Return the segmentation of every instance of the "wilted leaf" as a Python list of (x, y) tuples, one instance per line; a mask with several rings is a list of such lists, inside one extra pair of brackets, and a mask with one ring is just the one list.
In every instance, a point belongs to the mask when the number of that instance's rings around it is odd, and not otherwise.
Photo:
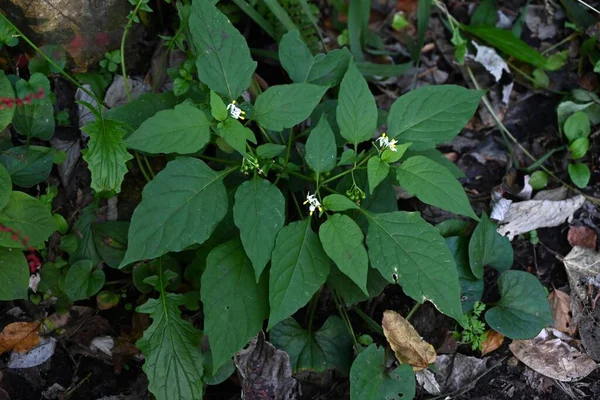
[(600, 273), (600, 254), (592, 250), (576, 246), (567, 255), (563, 260), (568, 275), (570, 287), (582, 301), (586, 301), (588, 295), (587, 290), (587, 281)]
[(504, 341), (504, 336), (500, 333), (493, 330), (488, 330), (486, 333), (486, 339), (483, 343), (481, 352), (483, 356), (494, 351), (500, 347)]
[(597, 237), (596, 233), (590, 228), (586, 226), (570, 226), (568, 233), (568, 238), (569, 244), (573, 247), (578, 246), (591, 249), (595, 249), (596, 245)]
[(571, 319), (570, 296), (562, 291), (555, 289), (548, 297), (551, 307), (553, 318), (553, 327), (565, 333), (572, 333), (570, 326)]
[(8, 351), (13, 350), (20, 352), (25, 352), (36, 346), (40, 343), (40, 339), (38, 331), (40, 324), (36, 322), (16, 322), (7, 325), (0, 334), (0, 355)]
[(415, 371), (424, 369), (436, 360), (436, 353), (434, 347), (423, 340), (413, 326), (399, 314), (388, 309), (384, 314), (382, 322), (382, 326), (386, 337), (398, 360), (402, 363), (411, 365)]

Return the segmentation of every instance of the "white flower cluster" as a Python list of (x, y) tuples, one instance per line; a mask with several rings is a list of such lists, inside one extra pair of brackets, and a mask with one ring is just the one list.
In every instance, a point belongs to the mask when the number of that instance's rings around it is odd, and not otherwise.
[(302, 204), (309, 204), (310, 215), (312, 216), (313, 212), (317, 209), (322, 212), (322, 208), (321, 204), (314, 194), (312, 196), (309, 191), (306, 198), (306, 201)]
[(240, 119), (244, 120), (246, 118), (243, 116), (246, 112), (244, 111), (236, 105), (236, 101), (234, 100), (233, 99), (231, 103), (227, 105), (227, 110), (230, 114), (232, 118), (237, 119), (235, 120)]
[(381, 133), (383, 134), (378, 138), (375, 140), (377, 141), (380, 148), (387, 148), (391, 150), (392, 152), (396, 152), (397, 150), (396, 148), (397, 140), (393, 139), (390, 139), (385, 133)]

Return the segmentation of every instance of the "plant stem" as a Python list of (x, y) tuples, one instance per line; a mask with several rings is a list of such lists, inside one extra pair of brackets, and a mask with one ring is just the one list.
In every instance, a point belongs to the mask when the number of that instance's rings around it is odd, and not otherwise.
[(138, 164), (138, 166), (140, 170), (147, 182), (150, 182), (152, 179), (149, 175), (144, 166), (141, 160), (139, 153), (135, 152), (134, 153), (135, 157)]
[(352, 309), (356, 314), (363, 319), (372, 330), (379, 334), (383, 336), (384, 334), (382, 327), (378, 324), (369, 316), (366, 313), (356, 306), (353, 306)]
[(121, 43), (120, 49), (121, 63), (122, 73), (124, 81), (124, 85), (127, 97), (128, 102), (132, 101), (131, 100), (131, 95), (127, 79), (126, 71), (125, 54), (125, 47), (126, 39), (128, 35), (129, 31), (133, 25), (135, 16), (136, 16), (139, 9), (144, 2), (144, 0), (139, 0), (131, 16), (128, 20), (123, 33)]
[(296, 207), (301, 220), (304, 219), (301, 208), (295, 195), (293, 194), (295, 193), (291, 193), (291, 196)]
[(330, 289), (333, 295), (334, 300), (339, 313), (342, 319), (345, 323), (348, 330), (353, 340), (354, 346), (356, 350), (359, 346), (347, 312), (344, 304), (337, 293), (334, 288), (330, 286)]
[(540, 53), (544, 55), (555, 49), (568, 42), (578, 37), (581, 34), (578, 32), (574, 32), (572, 33), (562, 40), (551, 46), (545, 50)]
[(265, 130), (261, 125), (257, 123), (257, 125), (262, 134), (263, 134), (269, 143), (273, 143), (272, 139), (271, 138)]
[(408, 322), (410, 319), (419, 308), (420, 308), (421, 304), (421, 303), (416, 302), (414, 306), (411, 309), (405, 318)]
[(156, 177), (155, 176), (155, 174), (147, 156), (144, 154), (142, 154), (143, 159), (149, 173), (152, 178)]
[(320, 287), (318, 291), (314, 294), (309, 305), (307, 317), (308, 317), (308, 328), (309, 336), (312, 332), (312, 327), (314, 316), (318, 303), (319, 298), (322, 291), (323, 286)]
[(237, 161), (229, 160), (208, 156), (201, 154), (196, 157), (198, 157), (205, 160), (222, 163), (224, 164), (235, 165), (239, 164)]

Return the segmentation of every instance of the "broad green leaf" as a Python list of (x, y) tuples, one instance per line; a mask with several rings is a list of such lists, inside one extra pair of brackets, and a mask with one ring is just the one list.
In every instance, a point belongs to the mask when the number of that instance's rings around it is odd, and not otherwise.
[(362, 142), (369, 140), (375, 132), (377, 128), (377, 107), (373, 96), (364, 77), (358, 70), (354, 62), (350, 62), (346, 73), (341, 83), (336, 114), (337, 121), (340, 128), (340, 134), (350, 143), (357, 145)]
[(159, 276), (160, 271), (169, 272), (169, 278), (165, 278), (163, 283), (167, 291), (177, 291), (181, 283), (181, 267), (177, 261), (172, 257), (166, 255), (146, 263), (137, 263), (132, 270), (132, 279), (135, 286), (142, 294), (150, 294), (155, 288), (153, 284), (146, 281), (149, 278), (153, 276)]
[(273, 345), (287, 352), (290, 357), (290, 362), (293, 372), (304, 371), (322, 372), (331, 369), (336, 369), (346, 376), (349, 372), (352, 356), (352, 341), (346, 326), (338, 316), (330, 316), (319, 330), (311, 332), (302, 328), (294, 318), (288, 318), (282, 321), (272, 328), (270, 332), (270, 340)]
[(330, 126), (325, 118), (322, 118), (317, 125), (311, 132), (307, 140), (305, 149), (306, 153), (306, 162), (317, 175), (333, 170), (336, 165), (336, 158), (337, 152), (335, 138)]
[(414, 373), (411, 366), (407, 364), (402, 365), (389, 372), (385, 370), (386, 360), (386, 355), (383, 347), (378, 348), (376, 344), (371, 344), (369, 347), (361, 352), (354, 361), (350, 373), (350, 400), (378, 400), (383, 399), (398, 400), (401, 398), (406, 399), (410, 399), (414, 397), (416, 389)]
[[(11, 84), (4, 72), (5, 71), (0, 70), (0, 98), (6, 98), (11, 99), (15, 97), (15, 95)], [(15, 111), (15, 107), (7, 107), (3, 104), (1, 109), (0, 107), (0, 131), (4, 130), (12, 121)]]
[(225, 216), (228, 206), (227, 194), (222, 179), (229, 171), (215, 172), (202, 161), (194, 158), (180, 157), (168, 163), (165, 169), (158, 173), (155, 178), (144, 187), (142, 194), (142, 200), (133, 213), (129, 233), (128, 248), (120, 268), (139, 260), (156, 258), (170, 251), (180, 251), (193, 244), (201, 244), (209, 238), (216, 226)]
[(230, 377), (236, 371), (235, 366), (232, 360), (229, 360), (218, 369), (214, 371), (212, 363), (212, 353), (210, 350), (203, 353), (204, 371), (203, 381), (204, 381), (206, 385), (218, 385), (222, 383)]
[(80, 260), (71, 265), (66, 275), (64, 284), (65, 292), (72, 302), (89, 298), (100, 291), (105, 281), (105, 275), (102, 270), (94, 268), (94, 264), (89, 260)]
[(125, 139), (125, 143), (128, 148), (154, 154), (165, 153), (191, 154), (199, 151), (210, 141), (210, 122), (204, 113), (196, 107), (188, 103), (177, 104), (174, 109), (160, 111), (155, 115), (142, 123), (140, 127)]
[(472, 208), (461, 184), (452, 175), (446, 168), (423, 156), (415, 156), (408, 159), (396, 170), (399, 183), (407, 190), (423, 202), (457, 214), (464, 215), (476, 219), (478, 219)]
[(539, 68), (544, 68), (546, 64), (546, 59), (536, 50), (520, 39), (514, 36), (511, 31), (490, 26), (464, 26), (463, 24), (462, 28), (503, 52), (508, 54), (519, 60), (523, 61)]
[(466, 176), (462, 170), (458, 166), (443, 155), (439, 150), (435, 149), (430, 149), (418, 151), (413, 151), (409, 148), (405, 154), (406, 158), (419, 155), (424, 156), (441, 165), (448, 169), (456, 179), (464, 178)]
[(217, 133), (224, 139), (226, 143), (241, 154), (246, 155), (246, 141), (248, 137), (248, 130), (252, 135), (252, 132), (238, 121), (232, 118), (229, 118), (217, 125)]
[(497, 7), (494, 0), (483, 0), (475, 9), (471, 17), (471, 25), (476, 26), (483, 25), (492, 26), (496, 26), (497, 12)]
[(368, 262), (368, 256), (364, 246), (364, 237), (360, 228), (353, 219), (343, 214), (333, 214), (325, 223), (321, 225), (319, 232), (319, 237), (325, 253), (335, 262), (339, 269), (353, 281), (366, 294), (368, 294), (367, 286)]
[(257, 284), (254, 271), (250, 261), (246, 256), (240, 240), (232, 240), (221, 245), (212, 250), (208, 256), (206, 268), (201, 280), (201, 295), (205, 316), (204, 322), (205, 332), (209, 338), (213, 359), (213, 368), (218, 369), (238, 351), (246, 345), (249, 340), (261, 330), (264, 319), (268, 317), (267, 287), (266, 276)]
[(484, 274), (484, 266), (489, 265), (501, 273), (511, 268), (514, 256), (512, 246), (509, 239), (505, 236), (499, 234), (495, 223), (489, 219), (487, 215), (483, 213), (479, 222), (473, 233), (469, 243), (469, 260), (471, 271), (476, 278), (482, 279)]
[(305, 220), (291, 223), (283, 228), (278, 234), (272, 256), (269, 284), (269, 293), (270, 313), (268, 329), (290, 316), (308, 302), (312, 296), (326, 280), (330, 266), (330, 261), (323, 250), (318, 237), (312, 230), (310, 226), (310, 218)]
[(95, 266), (100, 261), (100, 257), (96, 248), (94, 241), (92, 229), (92, 225), (96, 220), (96, 206), (92, 203), (85, 207), (82, 211), (77, 220), (73, 225), (71, 233), (78, 239), (78, 244), (76, 250), (70, 254), (69, 262), (74, 263), (81, 260), (91, 260)]
[(88, 164), (92, 177), (91, 187), (98, 193), (106, 192), (111, 193), (119, 193), (125, 174), (128, 172), (126, 162), (132, 159), (132, 155), (128, 153), (123, 138), (127, 130), (126, 125), (117, 121), (106, 119), (96, 119), (80, 129), (90, 136), (87, 153), (82, 157)]
[(202, 332), (194, 327), (192, 323), (182, 318), (179, 306), (184, 305), (184, 296), (180, 294), (169, 293), (164, 290), (169, 273), (162, 274), (159, 270), (157, 285), (160, 295), (158, 299), (150, 299), (136, 309), (137, 312), (150, 314), (153, 323), (144, 332), (143, 337), (135, 343), (145, 357), (143, 369), (149, 380), (149, 390), (158, 400), (181, 399), (201, 399), (203, 394), (203, 358), (200, 348)]
[(326, 54), (321, 53), (316, 55), (311, 69), (307, 79), (308, 83), (324, 86), (334, 87), (340, 84), (347, 69), (352, 56), (350, 52), (345, 48), (344, 48), (331, 51)]
[(24, 136), (38, 138), (44, 140), (49, 140), (53, 136), (55, 128), (54, 111), (50, 95), (50, 81), (43, 75), (39, 73), (33, 73), (28, 81), (22, 80), (17, 81), (15, 85), (17, 97), (23, 99), (27, 96), (38, 92), (39, 88), (44, 90), (44, 98), (32, 100), (30, 104), (24, 104), (16, 108), (12, 121), (15, 129), (18, 133)]
[(126, 221), (109, 221), (111, 222), (92, 223), (91, 228), (95, 247), (101, 259), (111, 268), (118, 268), (125, 254), (127, 248), (128, 238), (128, 231), (130, 223)]
[(256, 152), (259, 157), (265, 159), (270, 159), (278, 156), (282, 154), (286, 150), (286, 146), (272, 143), (266, 143), (257, 147)]
[(260, 95), (255, 102), (253, 119), (257, 121), (263, 128), (276, 131), (281, 131), (286, 128), (290, 128), (298, 124), (308, 118), (321, 99), (328, 88), (306, 83), (297, 83), (293, 84), (272, 86)]
[(337, 212), (345, 211), (351, 209), (361, 209), (358, 205), (351, 200), (345, 196), (337, 194), (333, 194), (328, 196), (323, 199), (323, 207), (327, 210)]
[(565, 136), (568, 138), (569, 142), (573, 141), (580, 138), (587, 138), (590, 134), (591, 129), (590, 126), (590, 121), (586, 113), (582, 111), (578, 111), (569, 116), (565, 122), (564, 129)]
[(485, 315), (486, 321), (494, 330), (513, 340), (528, 339), (535, 337), (544, 328), (552, 324), (553, 320), (549, 303), (547, 299), (548, 293), (535, 276), (523, 271), (507, 271), (502, 273), (498, 279), (498, 286), (501, 297), (500, 301), (493, 307), (487, 311)]
[(413, 143), (403, 143), (405, 144), (396, 145), (393, 150), (389, 148), (385, 148), (381, 154), (381, 160), (389, 164), (393, 164), (401, 159), (412, 144)]
[(160, 111), (174, 108), (177, 103), (177, 99), (172, 91), (158, 94), (152, 93), (144, 94), (129, 103), (105, 111), (104, 118), (122, 122), (128, 125), (128, 131), (132, 131), (138, 129), (142, 123)]
[(25, 188), (31, 187), (46, 180), (50, 174), (52, 169), (55, 152), (53, 148), (40, 146), (16, 146), (1, 153), (0, 154), (0, 164), (4, 165), (11, 177), (14, 184)]
[(350, 3), (348, 9), (348, 37), (350, 48), (355, 59), (360, 62), (364, 61), (363, 49), (365, 46), (369, 30), (369, 22), (371, 6), (371, 2), (368, 0), (357, 0)]
[(30, 59), (28, 67), (31, 74), (37, 73), (38, 72), (46, 76), (50, 76), (51, 72), (57, 74), (61, 71), (52, 65), (39, 53), (43, 53), (58, 66), (63, 70), (66, 66), (67, 60), (64, 47), (60, 45), (49, 44), (40, 47), (40, 52)]
[(240, 185), (236, 192), (233, 210), (234, 221), (240, 232), (240, 237), (245, 251), (253, 265), (257, 283), (263, 270), (270, 259), (277, 235), (285, 223), (285, 199), (278, 188), (267, 180), (257, 177)]
[(225, 15), (221, 13), (211, 1), (193, 1), (189, 24), (191, 39), (197, 55), (196, 63), (199, 79), (212, 90), (232, 100), (237, 98), (250, 86), (250, 82), (257, 65), (252, 59), (246, 41), (242, 35), (231, 23)]
[(371, 195), (379, 184), (386, 179), (390, 169), (390, 167), (388, 163), (381, 160), (378, 156), (374, 156), (369, 159), (367, 163), (367, 173), (369, 184), (369, 188)]
[(12, 181), (10, 175), (4, 166), (0, 163), (0, 210), (4, 208), (8, 204), (12, 191)]
[(20, 299), (27, 299), (30, 272), (27, 261), (22, 251), (18, 249), (4, 248), (0, 248), (0, 281), (3, 283), (0, 286), (0, 301), (8, 301)]
[(7, 204), (0, 212), (0, 226), (11, 228), (15, 232), (20, 232), (22, 239), (27, 238), (27, 246), (22, 245), (22, 241), (14, 241), (10, 232), (0, 232), (0, 247), (19, 248), (24, 248), (41, 245), (57, 228), (56, 223), (47, 207), (37, 199), (19, 191), (13, 191)]
[(446, 243), (452, 254), (456, 264), (461, 290), (461, 295), (462, 311), (466, 313), (472, 310), (476, 302), (481, 300), (484, 288), (484, 280), (476, 278), (472, 272), (469, 263), (469, 241), (467, 237), (461, 236), (453, 236), (445, 239)]
[(228, 116), (228, 112), (227, 107), (220, 96), (212, 90), (210, 92), (210, 107), (212, 116), (218, 121), (224, 121)]
[(411, 150), (415, 151), (434, 148), (438, 144), (446, 142), (455, 137), (475, 113), (483, 92), (452, 85), (437, 85), (421, 87), (402, 96), (393, 103), (388, 118), (388, 135), (398, 140), (402, 143), (412, 142)]
[(472, 222), (465, 220), (453, 219), (449, 219), (439, 223), (435, 226), (439, 232), (442, 237), (447, 238), (453, 236), (465, 236)]
[(462, 324), (464, 318), (461, 310), (460, 295), (460, 288), (455, 263), (448, 249), (444, 240), (436, 229), (421, 218), (418, 213), (400, 212), (392, 212), (383, 214), (368, 214), (368, 230), (366, 242), (372, 266), (380, 271), (384, 278), (391, 282), (397, 281), (403, 288), (405, 293), (416, 301), (422, 303), (426, 300), (430, 301), (443, 313), (455, 319)]
[(368, 292), (368, 296), (349, 278), (335, 266), (332, 266), (328, 279), (336, 291), (342, 298), (345, 304), (349, 306), (369, 299), (379, 295), (389, 283), (387, 280), (382, 277), (379, 271), (373, 268), (368, 268), (367, 286)]
[(588, 185), (591, 174), (589, 168), (586, 164), (580, 163), (574, 164), (569, 164), (568, 168), (568, 172), (571, 179), (574, 184), (578, 187), (582, 189)]

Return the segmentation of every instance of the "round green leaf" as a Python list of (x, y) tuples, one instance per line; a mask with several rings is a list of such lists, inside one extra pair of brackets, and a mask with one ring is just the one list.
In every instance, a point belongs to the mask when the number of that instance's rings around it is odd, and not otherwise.
[(589, 136), (591, 129), (590, 125), (590, 121), (586, 113), (582, 111), (578, 111), (569, 116), (565, 122), (564, 129), (565, 136), (568, 138), (569, 142), (572, 142), (580, 138), (586, 138)]
[[(53, 232), (57, 230), (57, 225), (50, 212), (46, 206), (37, 199), (30, 196), (22, 192), (13, 191), (7, 204), (0, 212), (0, 225), (11, 228), (15, 232), (19, 234), (22, 238), (27, 238), (27, 246), (37, 246), (43, 243)], [(0, 247), (21, 248), (25, 248), (21, 240), (17, 241), (13, 240), (11, 233), (7, 232), (0, 232)]]
[(538, 190), (542, 189), (546, 187), (548, 182), (548, 174), (544, 171), (536, 171), (532, 173), (530, 178), (529, 183), (532, 187), (534, 190)]
[(584, 157), (587, 152), (589, 148), (589, 138), (578, 138), (572, 142), (569, 146), (569, 148), (572, 158), (576, 160)]
[(569, 164), (568, 169), (569, 175), (574, 184), (578, 187), (582, 189), (586, 187), (589, 181), (591, 174), (589, 169), (587, 165), (582, 163), (578, 163), (576, 164)]
[(7, 301), (27, 298), (29, 281), (29, 269), (27, 261), (22, 251), (18, 249), (0, 248), (0, 281), (3, 283), (0, 286), (0, 301)]
[(93, 241), (100, 258), (111, 268), (117, 268), (123, 259), (127, 247), (128, 239), (128, 230), (131, 223), (124, 221), (109, 221), (111, 222), (92, 223), (91, 226)]
[(10, 175), (4, 166), (0, 164), (0, 210), (5, 207), (8, 203), (12, 192), (12, 181)]
[(75, 301), (87, 299), (100, 291), (105, 281), (105, 275), (103, 271), (95, 268), (91, 260), (82, 260), (71, 265), (66, 275), (64, 284), (65, 292), (71, 301)]
[(14, 184), (25, 188), (31, 187), (46, 180), (50, 174), (52, 169), (55, 152), (53, 148), (40, 146), (18, 146), (5, 151), (0, 154), (0, 164), (4, 165), (11, 176), (12, 180)]
[(362, 351), (357, 357), (352, 365), (350, 373), (350, 400), (376, 400), (387, 399), (391, 400), (410, 399), (414, 398), (416, 386), (415, 383), (414, 373), (410, 365), (406, 364), (399, 367), (389, 372), (385, 370), (385, 352), (383, 347), (378, 348), (376, 344), (371, 344), (368, 348)]
[(536, 277), (526, 272), (520, 271), (506, 271), (499, 276), (498, 285), (501, 297), (500, 301), (485, 313), (486, 322), (496, 331), (511, 339), (529, 339), (535, 337), (545, 327), (552, 324), (552, 315), (549, 303), (547, 299), (547, 292)]
[(13, 125), (17, 132), (23, 136), (34, 137), (44, 140), (49, 140), (53, 136), (55, 128), (54, 110), (50, 96), (50, 82), (45, 76), (39, 73), (31, 74), (30, 81), (20, 80), (15, 84), (18, 97), (22, 98), (32, 93), (37, 93), (40, 88), (44, 90), (45, 96), (41, 99), (35, 99), (30, 103), (17, 107), (13, 119)]

